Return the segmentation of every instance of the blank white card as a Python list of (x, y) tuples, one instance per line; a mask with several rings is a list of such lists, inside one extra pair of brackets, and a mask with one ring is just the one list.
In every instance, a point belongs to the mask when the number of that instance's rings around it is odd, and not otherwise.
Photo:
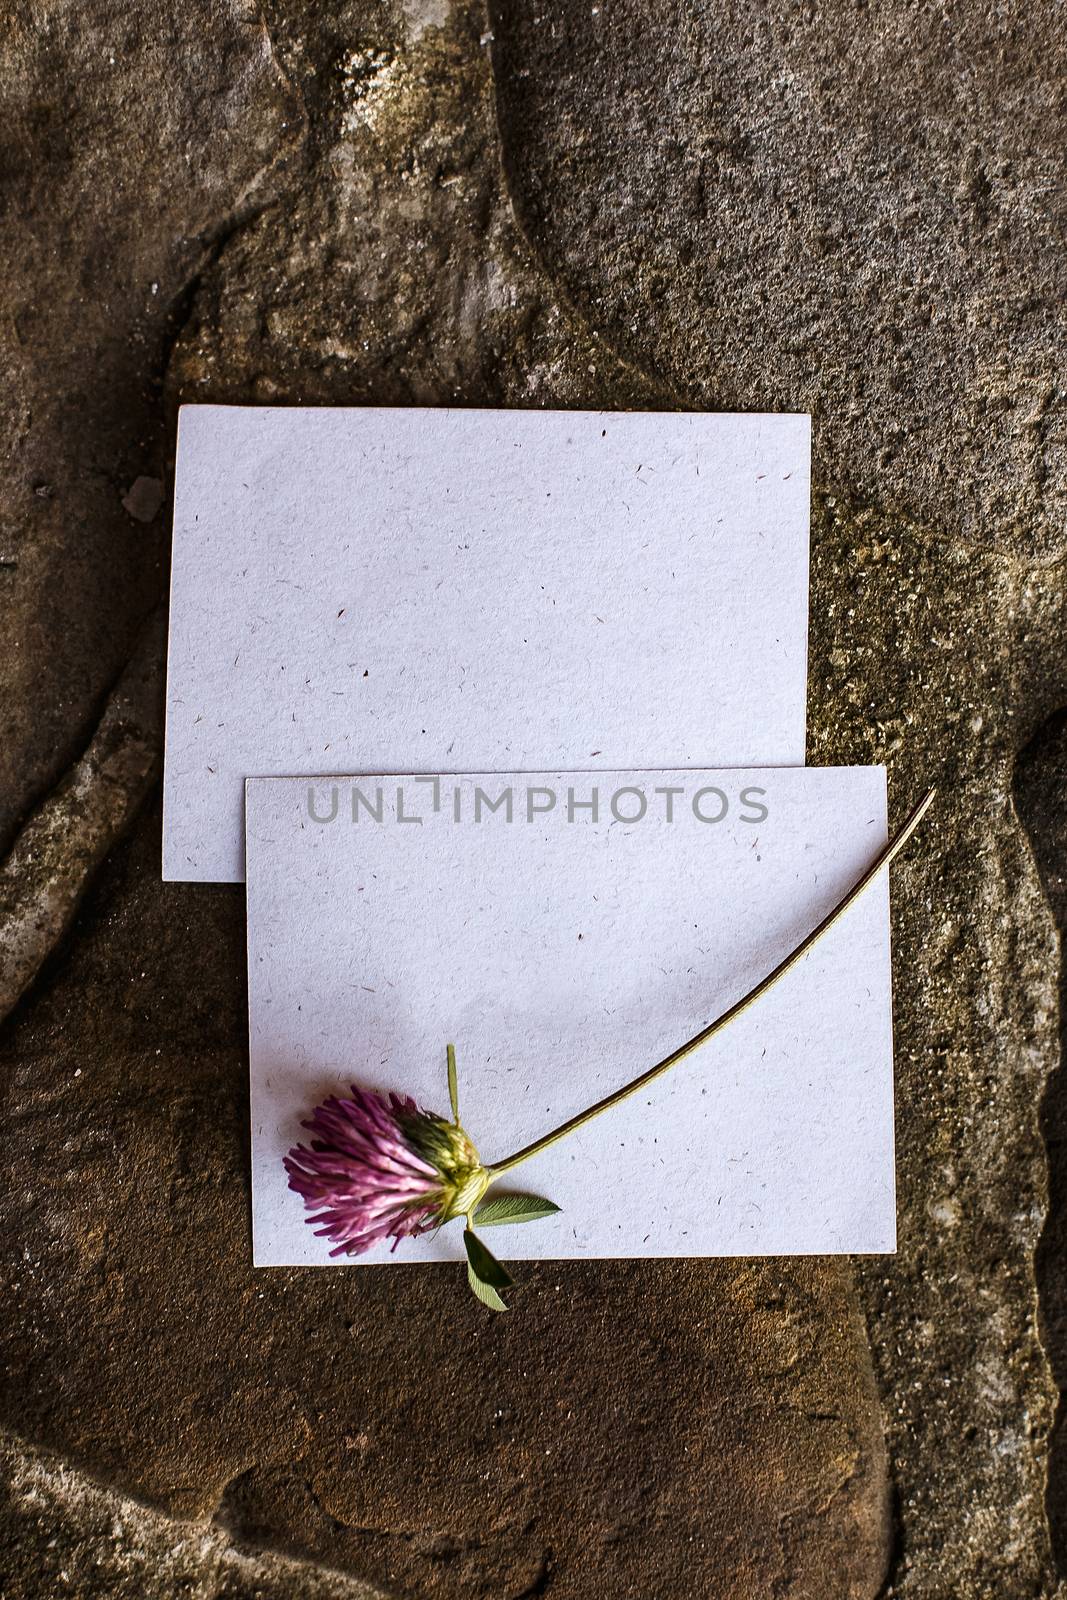
[[(814, 927), (886, 844), (884, 768), (464, 775), (428, 783), (409, 778), (250, 780), (247, 790), (248, 908), (254, 1247), (258, 1265), (327, 1263), (329, 1242), (315, 1237), (281, 1164), (315, 1103), (352, 1083), (410, 1094), (447, 1117), (445, 1044), (457, 1045), (461, 1116), (485, 1161), (501, 1160), (650, 1066), (738, 999)], [(895, 1239), (892, 1052), (888, 885), (884, 874), (791, 973), (729, 1027), (651, 1087), (513, 1172), (509, 1185), (550, 1197), (563, 1211), (544, 1221), (492, 1231), (492, 1248), (513, 1259), (892, 1251)], [(450, 1260), (462, 1257), (461, 1228), (455, 1226), (361, 1260)]]
[(186, 407), (181, 411), (177, 463), (167, 704), (163, 873), (167, 879), (240, 880), (243, 876), (243, 783), (248, 775), (801, 764), (804, 760), (809, 506), (809, 419), (805, 416)]

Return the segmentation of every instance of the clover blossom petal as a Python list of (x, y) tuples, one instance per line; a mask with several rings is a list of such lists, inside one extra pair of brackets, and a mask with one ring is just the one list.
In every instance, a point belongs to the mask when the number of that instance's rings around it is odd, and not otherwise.
[(291, 1149), (284, 1161), (291, 1189), (302, 1196), (317, 1234), (335, 1242), (330, 1256), (360, 1255), (385, 1238), (393, 1239), (393, 1249), (403, 1239), (416, 1236), (472, 1209), (487, 1187), (488, 1175), (463, 1127), (422, 1109), (409, 1096), (383, 1095), (353, 1085), (348, 1098), (328, 1097), (302, 1125), (310, 1131), (312, 1139)]

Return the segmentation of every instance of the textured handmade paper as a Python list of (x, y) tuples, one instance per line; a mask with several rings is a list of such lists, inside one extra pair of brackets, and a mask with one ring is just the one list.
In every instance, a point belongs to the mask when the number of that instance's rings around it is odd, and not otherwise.
[[(255, 1260), (260, 1264), (326, 1263), (329, 1246), (307, 1226), (302, 1202), (287, 1189), (282, 1160), (315, 1102), (351, 1083), (408, 1094), (448, 1116), (444, 1046), (456, 1043), (462, 1116), (485, 1161), (499, 1160), (648, 1067), (740, 997), (814, 927), (882, 848), (887, 836), (884, 768), (467, 776), (420, 784), (411, 779), (252, 779), (247, 786), (248, 911)], [(710, 1043), (653, 1086), (511, 1174), (512, 1185), (547, 1196), (563, 1207), (559, 1217), (492, 1231), (492, 1248), (511, 1259), (891, 1251), (895, 1247), (889, 895), (884, 875), (778, 986)], [(461, 1229), (447, 1227), (390, 1255), (384, 1247), (362, 1260), (446, 1260), (462, 1255)]]
[(169, 879), (241, 879), (244, 777), (303, 773), (803, 763), (804, 758), (809, 500), (809, 421), (802, 416), (183, 407), (178, 446), (168, 681), (163, 868)]

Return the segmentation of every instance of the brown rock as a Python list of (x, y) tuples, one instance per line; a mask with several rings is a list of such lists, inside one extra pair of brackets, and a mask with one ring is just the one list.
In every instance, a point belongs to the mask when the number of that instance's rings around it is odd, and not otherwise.
[(22, 829), (8, 857), (0, 865), (0, 1021), (7, 1016), (70, 927), (80, 901), (98, 867), (125, 831), (160, 773), (163, 736), (163, 675), (164, 617), (160, 611), (153, 616), (132, 659), (115, 688), (88, 749)]
[[(1042, 1335), (1060, 1395), (1049, 1457), (1047, 1501), (1054, 1547), (1060, 1571), (1067, 1570), (1067, 1432), (1063, 1394), (1067, 1381), (1067, 1099), (1067, 1077), (1062, 1068), (1049, 1078), (1041, 1110), (1041, 1127), (1049, 1158), (1049, 1205), (1035, 1264), (1040, 1300)], [(1015, 769), (1015, 804), (1029, 836), (1051, 911), (1059, 931), (1061, 955), (1059, 978), (1061, 1059), (1067, 1040), (1067, 967), (1061, 957), (1067, 925), (1067, 709), (1048, 718), (1021, 753)]]
[[(448, 1271), (253, 1274), (248, 1263), (242, 899), (230, 890), (159, 885), (157, 813), (116, 859), (80, 920), (72, 949), (46, 972), (8, 1029), (10, 1145), (18, 1162), (4, 1212), (26, 1253), (11, 1273), (20, 1311), (0, 1336), (8, 1426), (109, 1488), (195, 1522), (190, 1582), (209, 1584), (218, 1550), (282, 1548), (304, 1561), (292, 1588), (342, 1570), (411, 1594), (603, 1596), (808, 1594), (873, 1597), (884, 1569), (888, 1537), (885, 1463), (868, 1351), (847, 1268), (838, 1263), (607, 1265), (529, 1271), (510, 1317), (490, 1320)], [(492, 88), (483, 19), (473, 10), (407, 5), (402, 19), (371, 8), (310, 5), (270, 19), (279, 51), (307, 103), (306, 146), (285, 205), (236, 232), (205, 276), (172, 363), (172, 397), (645, 404), (657, 389), (610, 355), (555, 301), (512, 225), (495, 156)], [(34, 1547), (88, 1550), (100, 1539), (98, 1502), (52, 1496), (29, 1531), (20, 1508), (18, 1527)], [(165, 1526), (151, 1522), (158, 1556), (123, 1570), (125, 1580), (163, 1587), (172, 1568)]]
[(263, 1600), (384, 1600), (379, 1590), (339, 1573), (268, 1551), (250, 1551), (236, 1545), (218, 1525), (179, 1521), (96, 1483), (55, 1456), (0, 1439), (0, 1591), (6, 1600), (41, 1600), (41, 1596), (107, 1596), (107, 1600)]
[(5, 221), (0, 231), (0, 432), (0, 612), (5, 622), (0, 664), (0, 847), (6, 845), (17, 822), (87, 744), (104, 696), (131, 652), (138, 628), (159, 597), (165, 549), (161, 524), (149, 526), (123, 500), (137, 478), (160, 477), (163, 449), (158, 378), (182, 296), (227, 229), (261, 202), (270, 168), (285, 150), (299, 116), (259, 19), (243, 0), (197, 0), (166, 8), (104, 0), (61, 0), (44, 8), (8, 7), (0, 37), (0, 163)]
[(678, 399), (708, 409), (812, 410), (818, 477), (827, 485), (958, 531), (971, 542), (1036, 554), (1062, 548), (1067, 509), (1067, 419), (1062, 384), (1067, 345), (1061, 308), (1067, 297), (1064, 62), (1061, 9), (1053, 0), (1021, 5), (974, 4), (945, 12), (899, 0), (870, 9), (847, 1), (743, 0), (726, 10), (708, 0), (490, 1), (501, 130), (512, 196), (538, 258), (604, 339), (670, 384)]
[(448, 1269), (252, 1271), (248, 1229), (241, 892), (157, 882), (159, 812), (148, 816), (91, 898), (76, 948), (9, 1029), (2, 1072), (11, 1085), (4, 1142), (13, 1159), (7, 1215), (25, 1253), (3, 1286), (20, 1312), (0, 1330), (4, 1424), (121, 1491), (223, 1530), (243, 1548), (272, 1547), (381, 1584), (392, 1592), (464, 1600), (539, 1592), (579, 1597), (722, 1596), (825, 1595), (874, 1597), (889, 1531), (880, 1419), (861, 1322), (846, 1267), (815, 1262), (550, 1264), (525, 1270), (508, 1317), (492, 1317), (469, 1296), (462, 1272)]
[[(1061, 152), (1041, 107), (1059, 60), (1049, 15), (976, 9), (953, 23), (952, 53), (912, 11), (733, 14), (639, 8), (627, 1), (496, 9), (496, 87), (509, 175), (529, 240), (515, 230), (499, 171), (488, 24), (476, 8), (408, 0), (399, 9), (311, 0), (269, 12), (270, 39), (307, 112), (285, 204), (232, 231), (201, 278), (170, 362), (170, 398), (579, 405), (815, 403), (822, 468), (813, 535), (810, 759), (889, 762), (896, 815), (932, 780), (942, 788), (938, 811), (894, 881), (901, 1253), (859, 1267), (897, 1499), (889, 1594), (912, 1600), (1025, 1600), (1058, 1592), (1042, 1498), (1056, 1389), (1038, 1335), (1034, 1252), (1046, 1208), (1045, 1154), (1036, 1112), (1057, 1050), (1055, 928), (1012, 793), (1038, 798), (1033, 840), (1055, 836), (1056, 790), (1016, 775), (1016, 753), (1066, 696), (1063, 559), (1053, 557), (1066, 469), (1056, 400), (1040, 387), (1059, 353), (1047, 216)], [(608, 1265), (530, 1271), (510, 1317), (487, 1322), (442, 1271), (251, 1274), (247, 1259), (241, 898), (225, 888), (160, 887), (154, 817), (106, 870), (75, 931), (6, 1030), (4, 1132), (15, 1180), (2, 1199), (14, 1315), (0, 1334), (6, 1423), (59, 1458), (37, 1503), (18, 1499), (8, 1524), (30, 1550), (73, 1550), (79, 1575), (113, 1558), (101, 1519), (122, 1493), (140, 1496), (150, 1555), (121, 1579), (171, 1593), (166, 1511), (195, 1519), (193, 1583), (220, 1595), (374, 1577), (407, 1592), (448, 1595), (875, 1595), (887, 1548), (885, 1472), (863, 1328), (843, 1263)], [(73, 758), (89, 736), (53, 693), (99, 671), (99, 628), (69, 639), (55, 664), (56, 619), (27, 601), (24, 641)], [(85, 526), (55, 523), (54, 563), (70, 541), (72, 597), (84, 546), (110, 549), (111, 500), (86, 502)], [(115, 497), (158, 464), (111, 450), (130, 411), (117, 409), (75, 447), (116, 461)], [(75, 304), (64, 281), (43, 398), (54, 397)], [(233, 161), (264, 162), (259, 115), (230, 121)], [(303, 1562), (268, 1581), (261, 1553), (238, 1575), (229, 1555), (274, 1545)], [(100, 154), (72, 179), (71, 211), (93, 213)], [(98, 1499), (53, 1491), (70, 1464), (107, 1482)], [(131, 630), (136, 605), (92, 574), (92, 594)], [(100, 296), (106, 254), (80, 255), (83, 280)], [(9, 405), (37, 403), (36, 376), (9, 389)], [(259, 106), (257, 73), (231, 83)], [(202, 99), (205, 141), (223, 119)], [(156, 97), (167, 51), (146, 70)], [(63, 170), (51, 146), (38, 183)]]

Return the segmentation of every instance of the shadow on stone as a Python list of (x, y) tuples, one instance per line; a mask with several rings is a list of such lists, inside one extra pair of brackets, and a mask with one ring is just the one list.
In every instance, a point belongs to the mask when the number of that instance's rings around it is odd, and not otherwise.
[[(1063, 1393), (1067, 1388), (1067, 1074), (1062, 1067), (1067, 1043), (1067, 973), (1061, 956), (1060, 985), (1061, 1027), (1061, 1066), (1050, 1075), (1041, 1110), (1041, 1127), (1048, 1154), (1049, 1184), (1048, 1214), (1036, 1257), (1036, 1274), (1045, 1347), (1060, 1396), (1049, 1456), (1047, 1505), (1054, 1555), (1060, 1575), (1067, 1573), (1067, 1407)], [(1014, 789), (1016, 808), (1028, 832), (1042, 881), (1062, 942), (1067, 925), (1067, 707), (1048, 719), (1021, 753), (1016, 766)]]

